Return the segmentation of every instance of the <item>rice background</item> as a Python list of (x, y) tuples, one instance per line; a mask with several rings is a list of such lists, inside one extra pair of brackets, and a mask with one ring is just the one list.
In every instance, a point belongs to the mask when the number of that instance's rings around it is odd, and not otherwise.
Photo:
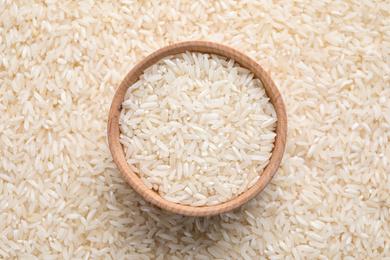
[[(0, 258), (5, 259), (306, 259), (390, 259), (390, 148), (388, 144), (390, 132), (390, 3), (386, 1), (158, 1), (18, 1), (0, 0)], [(261, 194), (244, 206), (226, 214), (204, 218), (184, 217), (163, 211), (141, 198), (125, 181), (113, 162), (106, 141), (106, 126), (109, 107), (116, 87), (134, 64), (158, 48), (185, 40), (207, 40), (229, 45), (252, 57), (268, 71), (280, 89), (286, 104), (289, 122), (288, 141), (284, 158), (276, 176)]]

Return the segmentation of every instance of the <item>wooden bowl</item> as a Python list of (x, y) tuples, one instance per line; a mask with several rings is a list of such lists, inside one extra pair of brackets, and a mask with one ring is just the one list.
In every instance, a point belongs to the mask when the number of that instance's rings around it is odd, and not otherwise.
[[(137, 64), (126, 76), (115, 93), (109, 113), (108, 124), (108, 141), (110, 150), (117, 166), (130, 185), (142, 196), (149, 201), (161, 208), (179, 214), (191, 216), (209, 216), (227, 212), (244, 204), (250, 200), (263, 190), (273, 177), (281, 161), (285, 147), (287, 127), (287, 118), (284, 103), (280, 93), (275, 84), (260, 65), (244, 54), (236, 50), (226, 46), (210, 42), (196, 41), (188, 41), (167, 46), (156, 51), (148, 56)], [(127, 89), (137, 81), (145, 69), (167, 56), (182, 53), (187, 51), (214, 54), (233, 59), (243, 67), (249, 69), (255, 76), (261, 80), (268, 96), (276, 111), (278, 119), (276, 129), (276, 137), (274, 147), (270, 161), (258, 181), (249, 189), (234, 199), (218, 205), (212, 206), (190, 206), (174, 203), (166, 200), (160, 196), (157, 192), (146, 187), (137, 174), (133, 172), (127, 163), (125, 157), (124, 150), (119, 140), (120, 135), (119, 122), (119, 116)]]

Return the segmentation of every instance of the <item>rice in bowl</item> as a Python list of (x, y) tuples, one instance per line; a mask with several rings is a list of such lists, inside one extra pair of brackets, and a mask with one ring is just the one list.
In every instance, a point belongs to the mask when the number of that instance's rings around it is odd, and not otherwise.
[(145, 70), (137, 82), (128, 89), (123, 102), (119, 120), (121, 134), (120, 141), (124, 148), (127, 162), (132, 170), (139, 175), (144, 184), (150, 189), (156, 190), (165, 200), (184, 205), (197, 206), (213, 206), (233, 199), (255, 184), (268, 163), (271, 156), (276, 135), (275, 131), (277, 119), (276, 112), (267, 95), (260, 80), (254, 77), (251, 71), (242, 67), (233, 60), (215, 55), (188, 52), (164, 58)]

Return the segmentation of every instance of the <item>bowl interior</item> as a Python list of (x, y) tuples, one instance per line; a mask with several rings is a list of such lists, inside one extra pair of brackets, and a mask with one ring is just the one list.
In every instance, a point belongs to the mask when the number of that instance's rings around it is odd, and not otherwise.
[[(287, 127), (287, 118), (284, 103), (279, 91), (275, 84), (261, 66), (249, 57), (238, 51), (229, 47), (215, 43), (199, 41), (191, 41), (174, 44), (160, 49), (151, 54), (137, 64), (125, 77), (116, 92), (113, 99), (109, 113), (108, 124), (108, 141), (110, 150), (114, 160), (120, 171), (132, 187), (142, 196), (149, 201), (163, 209), (179, 214), (191, 216), (208, 216), (223, 213), (242, 205), (247, 202), (263, 190), (273, 177), (281, 161), (285, 147)], [(197, 207), (178, 204), (163, 199), (157, 192), (146, 187), (137, 174), (132, 171), (126, 161), (124, 151), (119, 139), (120, 134), (119, 123), (119, 116), (127, 89), (137, 81), (144, 70), (165, 57), (185, 52), (187, 51), (214, 54), (223, 56), (229, 59), (233, 59), (241, 66), (250, 70), (255, 76), (261, 80), (268, 96), (275, 109), (278, 119), (276, 126), (276, 136), (274, 146), (270, 160), (259, 180), (249, 189), (234, 199), (218, 205)]]

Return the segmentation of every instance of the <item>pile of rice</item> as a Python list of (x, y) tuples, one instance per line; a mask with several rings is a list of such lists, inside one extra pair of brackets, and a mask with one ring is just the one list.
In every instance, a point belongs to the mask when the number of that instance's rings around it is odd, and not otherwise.
[(277, 116), (274, 107), (269, 101), (261, 81), (250, 71), (240, 66), (235, 61), (214, 55), (187, 52), (165, 58), (145, 70), (138, 81), (127, 90), (122, 107), (119, 121), (121, 133), (120, 140), (124, 147), (126, 158), (129, 165), (140, 177), (146, 186), (157, 191), (164, 198), (171, 202), (194, 206), (208, 206), (220, 204), (236, 197), (254, 185), (269, 162), (274, 145)]
[[(390, 1), (313, 1), (309, 4), (303, 1), (236, 1), (228, 0), (206, 1), (64, 1), (48, 0), (39, 2), (0, 0), (0, 259), (201, 259), (390, 259), (390, 151), (389, 146), (390, 114)], [(109, 108), (116, 88), (129, 70), (142, 58), (161, 47), (184, 40), (208, 40), (228, 45), (250, 55), (269, 73), (281, 90), (287, 109), (289, 126), (288, 141), (282, 163), (276, 176), (261, 194), (244, 206), (228, 213), (206, 218), (185, 217), (166, 212), (145, 201), (126, 182), (114, 164), (106, 142), (106, 128)]]

